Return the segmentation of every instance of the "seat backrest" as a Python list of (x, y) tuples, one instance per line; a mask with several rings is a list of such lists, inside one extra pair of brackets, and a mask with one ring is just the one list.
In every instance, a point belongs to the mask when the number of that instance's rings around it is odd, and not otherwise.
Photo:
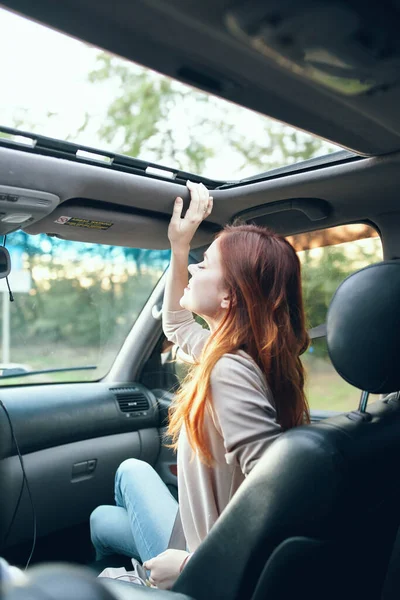
[[(326, 598), (379, 600), (391, 551), (400, 521), (400, 402), (396, 394), (360, 410), (330, 418), (314, 425), (299, 427), (284, 434), (274, 442), (240, 488), (204, 542), (187, 565), (174, 588), (199, 600), (292, 599), (296, 596), (308, 600)], [(385, 394), (400, 389), (400, 262), (388, 261), (362, 270), (348, 278), (338, 289), (329, 307), (327, 323), (328, 346), (332, 362), (344, 379), (364, 391)]]

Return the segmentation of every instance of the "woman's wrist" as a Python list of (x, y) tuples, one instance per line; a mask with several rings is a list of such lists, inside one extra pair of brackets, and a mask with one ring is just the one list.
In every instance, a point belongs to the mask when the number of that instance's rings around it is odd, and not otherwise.
[(173, 256), (180, 257), (186, 257), (189, 255), (190, 249), (190, 244), (186, 244), (178, 243), (180, 244), (174, 243), (172, 244), (171, 245), (171, 252)]

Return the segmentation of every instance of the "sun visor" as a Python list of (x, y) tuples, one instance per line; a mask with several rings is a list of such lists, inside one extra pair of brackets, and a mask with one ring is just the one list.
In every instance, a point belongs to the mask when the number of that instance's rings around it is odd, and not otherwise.
[[(44, 233), (67, 240), (118, 246), (158, 249), (169, 249), (169, 241), (167, 235), (167, 230), (169, 219), (168, 215), (157, 215), (151, 212), (126, 210), (126, 207), (118, 207), (118, 211), (115, 206), (98, 207), (98, 203), (91, 205), (84, 201), (67, 201), (61, 205), (47, 217), (24, 229), (25, 233), (32, 234)], [(193, 241), (193, 246), (200, 246), (211, 242), (214, 232), (214, 226), (206, 224), (202, 229), (198, 231)]]

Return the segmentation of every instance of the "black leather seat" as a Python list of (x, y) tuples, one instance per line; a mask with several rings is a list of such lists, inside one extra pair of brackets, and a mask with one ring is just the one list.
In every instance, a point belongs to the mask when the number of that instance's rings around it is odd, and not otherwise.
[[(362, 390), (359, 410), (287, 432), (274, 443), (241, 487), (205, 541), (196, 552), (175, 584), (174, 590), (197, 600), (265, 600), (302, 599), (379, 600), (393, 543), (400, 521), (400, 404), (397, 394), (366, 407), (368, 392), (387, 393), (400, 389), (400, 262), (389, 261), (364, 269), (348, 278), (337, 290), (330, 307), (327, 322), (329, 351), (333, 364), (345, 379)], [(132, 600), (149, 591), (132, 586), (129, 592)], [(108, 591), (117, 592), (117, 582), (109, 582)]]
[[(400, 403), (395, 395), (366, 407), (367, 393), (363, 393), (358, 411), (334, 417), (315, 425), (299, 428), (286, 433), (273, 444), (242, 486), (205, 541), (185, 568), (174, 589), (200, 600), (227, 599), (231, 600), (303, 598), (307, 600), (328, 598), (379, 599), (394, 539), (400, 520)], [(400, 261), (389, 261), (366, 268), (351, 276), (338, 289), (329, 308), (327, 323), (329, 352), (335, 368), (348, 382), (366, 392), (384, 394), (400, 389)]]

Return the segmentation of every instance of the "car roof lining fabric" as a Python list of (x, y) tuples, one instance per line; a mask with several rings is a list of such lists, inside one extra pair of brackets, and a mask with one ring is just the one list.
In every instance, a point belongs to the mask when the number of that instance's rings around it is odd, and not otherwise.
[[(258, 206), (281, 201), (305, 199), (325, 200), (331, 210), (326, 219), (315, 221), (303, 218), (299, 223), (299, 210), (287, 211), (280, 216), (268, 215), (258, 221), (270, 226), (278, 219), (276, 227), (280, 232), (286, 234), (317, 229), (354, 221), (368, 220), (379, 224), (379, 214), (398, 210), (398, 189), (397, 180), (400, 164), (400, 154), (376, 158), (367, 158), (277, 178), (227, 189), (213, 190), (214, 208), (208, 224), (200, 229), (193, 246), (200, 246), (210, 242), (215, 231), (231, 220), (237, 214)], [(181, 185), (168, 181), (161, 181), (121, 172), (114, 172), (101, 167), (74, 163), (67, 160), (31, 154), (22, 150), (11, 150), (0, 147), (0, 184), (21, 187), (54, 193), (62, 199), (59, 211), (65, 201), (84, 207), (97, 205), (99, 210), (131, 211), (133, 220), (136, 212), (141, 218), (146, 217), (149, 227), (139, 228), (134, 237), (127, 232), (121, 234), (120, 245), (142, 247), (169, 248), (165, 225), (171, 214), (174, 199), (178, 194), (183, 196), (187, 206), (188, 193)], [(54, 213), (25, 229), (29, 233), (54, 233)], [(104, 237), (100, 233), (97, 242), (104, 243)], [(158, 223), (160, 227), (152, 231), (152, 223)]]

